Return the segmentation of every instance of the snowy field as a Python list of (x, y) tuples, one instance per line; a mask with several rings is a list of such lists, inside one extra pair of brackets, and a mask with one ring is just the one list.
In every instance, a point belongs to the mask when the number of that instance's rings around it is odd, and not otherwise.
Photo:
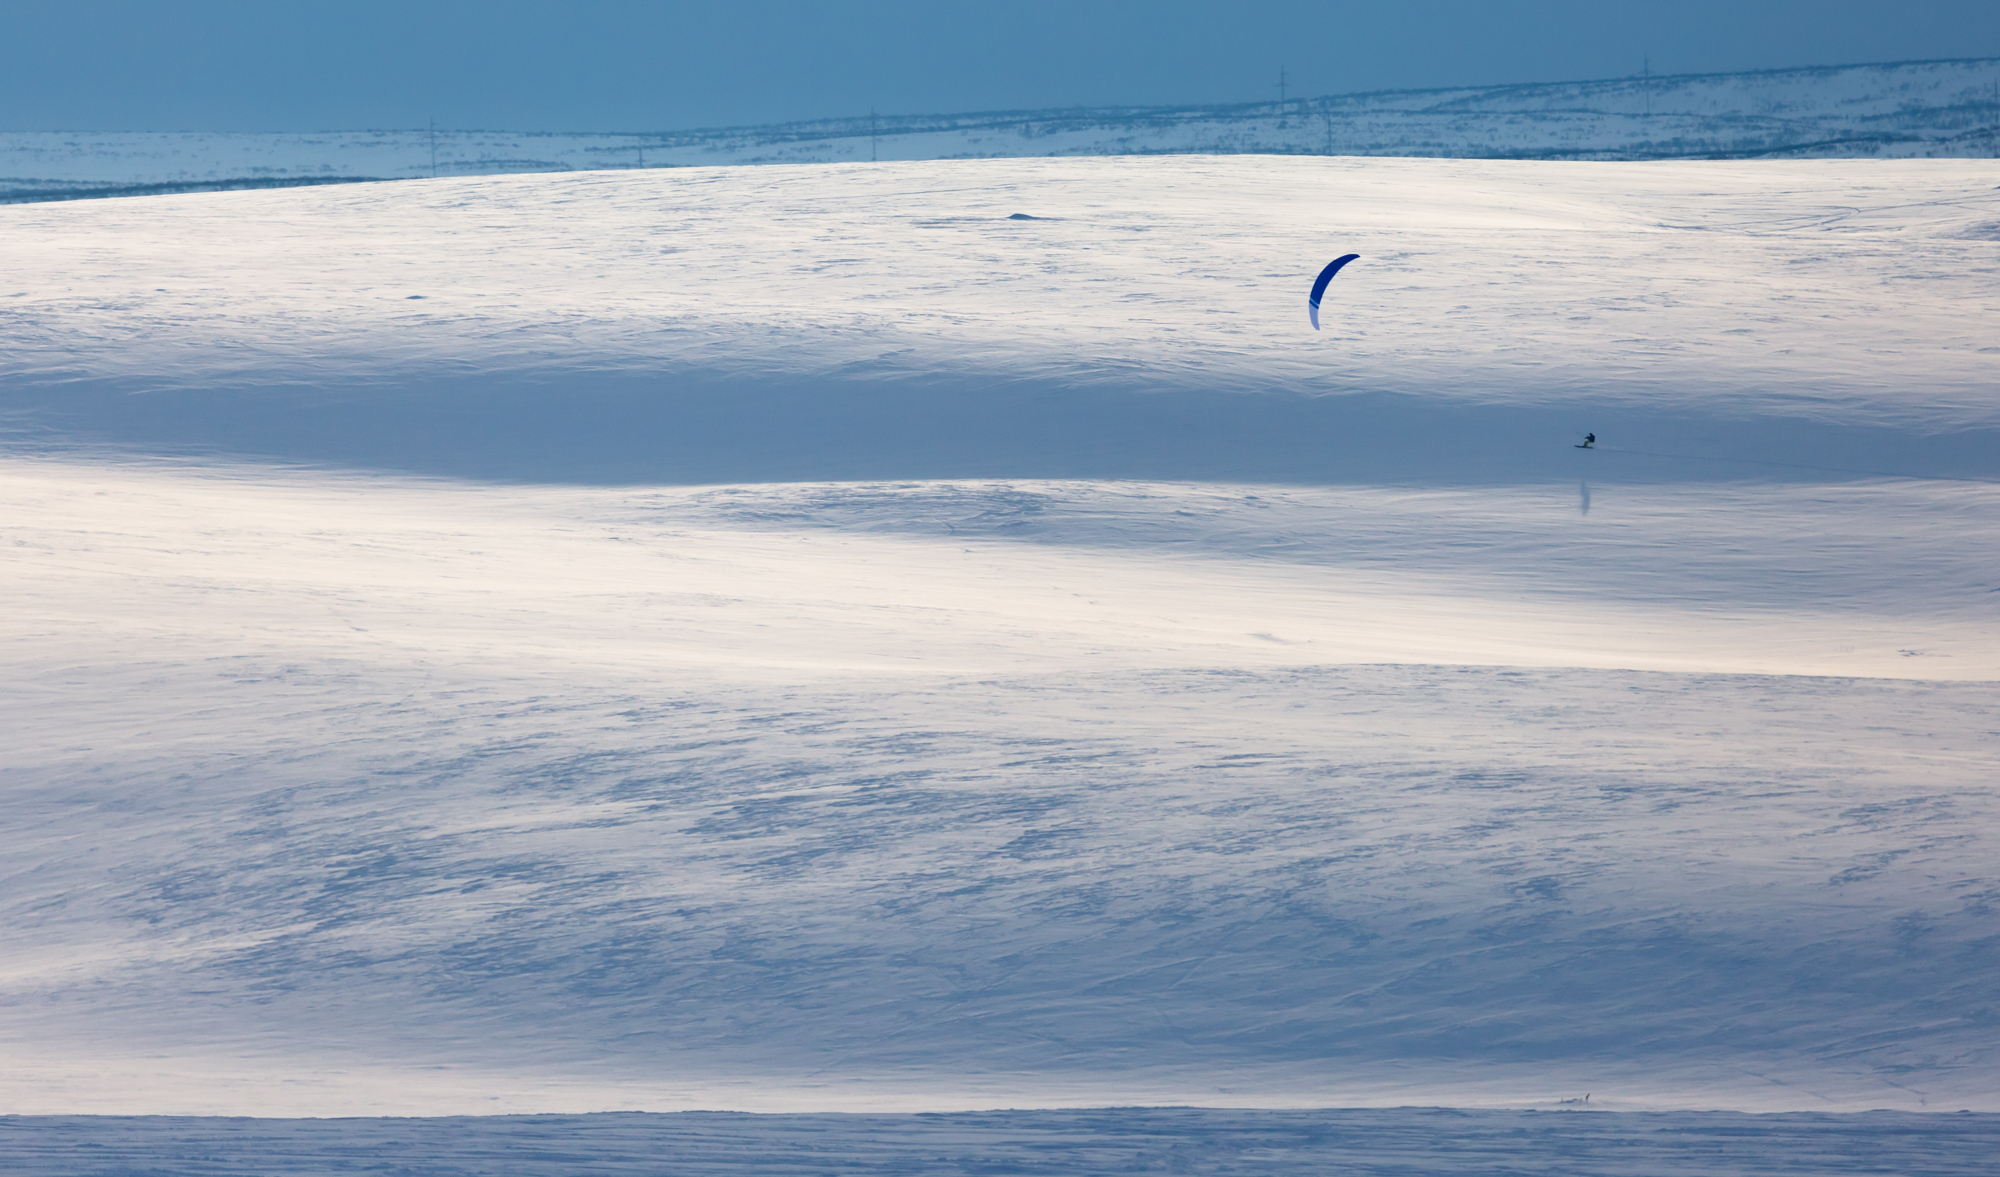
[(238, 133), (0, 132), (0, 200), (51, 199), (114, 188), (232, 184), (751, 164), (1209, 153), (1553, 159), (1794, 158), (1996, 158), (2000, 147), (2000, 58), (1338, 95), (1222, 106), (1085, 108), (829, 119), (763, 126), (623, 133), (525, 133), (500, 130), (388, 129), (282, 134)]
[[(1311, 1172), (1352, 1128), (1393, 1172), (1423, 1112), (1356, 1112), (1327, 1129), (1267, 1109), (1461, 1107), (1466, 1171), (1492, 1171), (1531, 1120), (1577, 1172), (1706, 1172), (1747, 1133), (1775, 1171), (1977, 1172), (2000, 1111), (2000, 798), (2000, 164), (1974, 160), (1631, 164), (1175, 157), (594, 172), (26, 205), (0, 209), (0, 552), (0, 790), (0, 1110), (29, 1116), (411, 1116), (715, 1109), (777, 1113), (769, 1141), (840, 1132), (1026, 1166), (1023, 1142), (1165, 1150), (1149, 1116), (1211, 1116), (1183, 1142), (1190, 1171)], [(116, 1151), (234, 1130), (213, 1122), (8, 1119), (0, 1140), (33, 1173), (59, 1132)], [(800, 1120), (797, 1115), (1139, 1105), (1240, 1110), (1122, 1114), (1116, 1130), (1071, 1118)], [(438, 1173), (524, 1124), (422, 1125)], [(1328, 257), (1357, 251), (1312, 332), (1304, 292)], [(664, 1118), (587, 1122), (712, 1142), (723, 1121)], [(1796, 1141), (1861, 1140), (1812, 1169)], [(268, 1149), (322, 1128), (264, 1125)], [(1628, 1151), (1669, 1137), (1709, 1153)]]

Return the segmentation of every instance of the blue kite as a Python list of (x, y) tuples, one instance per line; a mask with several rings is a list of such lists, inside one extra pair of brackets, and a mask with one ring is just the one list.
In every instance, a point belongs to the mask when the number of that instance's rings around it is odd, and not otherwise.
[(1329, 263), (1319, 274), (1312, 288), (1309, 298), (1309, 309), (1312, 325), (1315, 330), (1320, 330), (1319, 312), (1323, 295), (1329, 283), (1340, 270), (1350, 262), (1358, 259), (1359, 254), (1346, 254)]

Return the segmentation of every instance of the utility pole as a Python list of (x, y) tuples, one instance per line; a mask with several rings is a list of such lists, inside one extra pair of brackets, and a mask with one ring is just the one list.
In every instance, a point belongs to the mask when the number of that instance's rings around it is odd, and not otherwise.
[(878, 162), (878, 134), (876, 108), (871, 105), (871, 162)]
[(1325, 154), (1330, 157), (1334, 154), (1333, 143), (1333, 132), (1330, 106), (1322, 106), (1322, 113), (1325, 125), (1326, 139), (1326, 147)]
[(429, 137), (431, 172), (432, 178), (436, 178), (437, 174), (435, 133), (435, 120), (433, 116), (429, 122)]

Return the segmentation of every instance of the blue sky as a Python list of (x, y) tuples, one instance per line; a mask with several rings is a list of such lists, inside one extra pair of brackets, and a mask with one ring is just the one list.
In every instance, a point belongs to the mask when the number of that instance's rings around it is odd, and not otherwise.
[(2000, 3), (1995, 0), (1683, 0), (1637, 3), (1578, 0), (1401, 0), (1395, 3), (1028, 0), (973, 5), (880, 0), (839, 4), (749, 0), (709, 4), (522, 0), (257, 0), (0, 0), (0, 130), (297, 130), (424, 126), (534, 130), (659, 130), (865, 113), (917, 113), (1071, 105), (1241, 102), (1276, 96), (1280, 67), (1303, 94), (1620, 76), (1637, 72), (1647, 55), (1658, 72), (1701, 72), (1927, 58), (2000, 56)]

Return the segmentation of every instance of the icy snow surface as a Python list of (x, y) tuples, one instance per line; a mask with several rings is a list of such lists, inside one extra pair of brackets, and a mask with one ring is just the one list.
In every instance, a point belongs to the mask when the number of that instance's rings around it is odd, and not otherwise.
[[(28, 1113), (359, 1115), (712, 1108), (794, 1112), (1193, 1103), (1222, 1107), (1451, 1106), (1775, 1110), (2000, 1111), (1995, 761), (2000, 752), (1999, 165), (1979, 161), (1573, 164), (1235, 157), (971, 162), (500, 177), (7, 207), (0, 308), (1, 789), (0, 1109)], [(1327, 257), (1354, 251), (1315, 334), (1304, 290)]]

